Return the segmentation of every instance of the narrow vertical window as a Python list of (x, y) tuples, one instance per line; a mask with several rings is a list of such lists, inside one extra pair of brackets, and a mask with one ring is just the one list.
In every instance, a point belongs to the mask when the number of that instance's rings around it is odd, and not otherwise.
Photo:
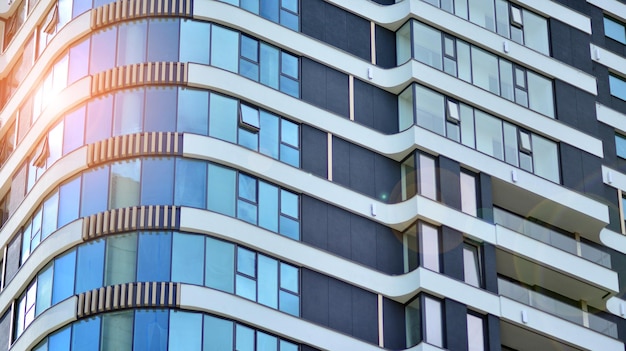
[(433, 298), (426, 296), (424, 298), (425, 332), (425, 341), (430, 344), (440, 347), (443, 347), (443, 326), (442, 328), (443, 316), (441, 302)]
[(467, 313), (467, 325), (468, 347), (467, 351), (485, 351), (484, 323), (484, 319), (471, 313)]
[(617, 156), (626, 159), (626, 136), (619, 134), (616, 133), (615, 136), (616, 152)]
[(463, 245), (464, 278), (464, 281), (469, 284), (476, 287), (480, 287), (482, 282), (481, 273), (481, 265), (479, 251), (479, 247), (475, 245), (466, 242)]
[(437, 186), (436, 167), (436, 163), (434, 158), (424, 155), (419, 155), (419, 193), (424, 196), (433, 200), (437, 200)]
[(420, 241), (419, 243), (422, 267), (438, 272), (440, 269), (439, 252), (439, 232), (437, 228), (424, 223), (419, 223), (419, 229)]
[(478, 199), (477, 194), (477, 181), (476, 176), (466, 172), (461, 171), (460, 176), (461, 200), (461, 208), (462, 212), (466, 213), (473, 216), (477, 216)]

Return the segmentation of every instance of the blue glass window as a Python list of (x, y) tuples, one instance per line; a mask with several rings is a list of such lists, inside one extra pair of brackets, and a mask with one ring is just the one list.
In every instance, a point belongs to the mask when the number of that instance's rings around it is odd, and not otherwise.
[(147, 232), (139, 235), (138, 253), (137, 262), (137, 281), (170, 281), (171, 246), (172, 235), (167, 232)]
[(216, 25), (212, 25), (211, 34), (211, 65), (236, 73), (238, 71), (239, 43), (239, 33)]
[(76, 294), (101, 287), (103, 283), (104, 257), (105, 241), (99, 240), (78, 247), (77, 260), (75, 290)]
[(176, 185), (174, 205), (187, 206), (201, 208), (205, 208), (206, 204), (206, 183), (207, 166), (205, 162), (180, 158), (176, 159)]
[(86, 126), (85, 133), (85, 143), (88, 144), (105, 139), (111, 136), (111, 132), (113, 100), (113, 95), (108, 95), (104, 97), (90, 101), (87, 106)]
[(232, 293), (234, 292), (234, 264), (235, 247), (233, 244), (207, 237), (206, 240), (206, 252), (205, 285), (212, 288)]
[(212, 93), (210, 96), (209, 112), (211, 117), (209, 121), (209, 136), (234, 143), (237, 141), (238, 116), (238, 105), (237, 100), (217, 94)]
[(235, 216), (235, 208), (236, 174), (234, 170), (226, 168), (213, 164), (209, 164), (208, 169), (208, 195), (207, 208), (210, 210), (230, 216)]
[(72, 329), (72, 350), (91, 351), (99, 351), (99, 342), (93, 342), (99, 340), (100, 334), (100, 316), (93, 318), (85, 319), (74, 324)]
[(117, 27), (110, 27), (93, 34), (91, 38), (92, 41), (90, 58), (89, 73), (94, 74), (113, 68), (115, 65), (116, 58), (117, 34)]
[(180, 132), (188, 132), (203, 135), (208, 135), (208, 92), (194, 89), (180, 89), (178, 95), (178, 123), (177, 130)]
[(178, 233), (173, 233), (172, 256), (172, 281), (201, 285), (203, 284), (204, 276), (204, 267), (200, 263), (204, 261), (204, 237), (199, 235), (194, 235)]
[(81, 178), (78, 177), (60, 186), (59, 193), (58, 227), (61, 227), (78, 218), (79, 212), (80, 198)]
[(70, 350), (71, 336), (71, 326), (68, 326), (51, 335), (48, 339), (48, 351), (65, 351)]
[(174, 189), (174, 159), (158, 158), (150, 158), (142, 160), (141, 198), (140, 205), (167, 205), (172, 204)]
[(40, 272), (37, 278), (37, 289), (36, 306), (35, 315), (38, 315), (51, 306), (52, 295), (53, 277), (53, 264), (50, 264)]
[(617, 21), (607, 17), (604, 17), (604, 26), (605, 36), (615, 40), (623, 44), (626, 44), (626, 26), (623, 24)]
[(154, 131), (159, 132), (173, 131), (176, 127), (176, 122), (174, 116), (176, 116), (177, 89), (171, 88), (160, 88), (150, 87), (146, 89), (146, 110), (144, 128), (145, 133)]
[(626, 136), (624, 136), (620, 134), (615, 134), (615, 139), (617, 156), (621, 157), (626, 159)]
[(54, 280), (52, 295), (52, 304), (55, 304), (65, 299), (74, 294), (74, 282), (76, 259), (76, 250), (73, 250), (55, 259), (54, 264), (54, 271), (53, 282)]
[(609, 82), (611, 95), (612, 95), (623, 100), (626, 100), (626, 81), (621, 78), (618, 77), (610, 74), (609, 77)]
[(278, 232), (278, 194), (279, 188), (275, 186), (262, 181), (260, 181), (259, 184), (259, 226), (275, 232)]
[(133, 324), (133, 310), (121, 311), (123, 312), (107, 313), (101, 316), (101, 321), (102, 327), (100, 340), (101, 342), (101, 346), (100, 351), (132, 350)]
[(202, 314), (196, 313), (183, 312), (172, 310), (170, 314), (169, 341), (168, 346), (168, 351), (174, 351), (178, 350), (183, 351), (187, 351), (202, 350)]
[(168, 62), (178, 62), (178, 51), (171, 48), (179, 48), (179, 25), (180, 21), (178, 19), (166, 18), (161, 18), (159, 19), (152, 19), (148, 21), (149, 27), (147, 59), (152, 62), (159, 62), (163, 61)]
[(135, 281), (135, 277), (137, 257), (137, 236), (135, 232), (130, 234), (118, 235), (106, 238), (106, 255), (104, 281), (104, 286), (127, 283)]
[(257, 301), (262, 304), (275, 309), (278, 308), (278, 261), (263, 255), (258, 255), (258, 296)]
[(252, 329), (239, 324), (236, 324), (236, 350), (241, 351), (255, 351), (254, 347), (255, 343), (255, 331)]
[(133, 350), (159, 351), (167, 351), (168, 327), (168, 322), (169, 312), (162, 310), (135, 310), (134, 331), (134, 339)]
[(65, 155), (72, 151), (73, 151), (84, 145), (85, 112), (86, 110), (84, 105), (71, 112), (66, 114), (64, 122), (63, 148), (62, 153)]
[[(209, 64), (210, 31), (211, 27), (210, 23), (188, 20), (181, 20), (181, 32), (180, 39), (182, 40), (180, 44), (180, 62), (190, 62), (202, 64)], [(203, 38), (200, 40), (197, 38)]]
[(212, 351), (233, 350), (233, 322), (219, 318), (207, 315), (204, 315), (204, 351)]

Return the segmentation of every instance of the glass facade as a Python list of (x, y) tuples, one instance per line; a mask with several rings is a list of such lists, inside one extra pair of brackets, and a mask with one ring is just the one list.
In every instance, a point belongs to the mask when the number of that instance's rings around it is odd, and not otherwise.
[(299, 345), (282, 338), (231, 320), (209, 314), (174, 310), (137, 309), (133, 311), (126, 311), (102, 314), (92, 318), (75, 322), (49, 335), (32, 350), (34, 351), (74, 350), (92, 350), (96, 351), (119, 350), (139, 350), (160, 351), (171, 350), (225, 351), (229, 350), (264, 351), (299, 351)]
[(73, 295), (106, 286), (136, 282), (171, 281), (199, 285), (234, 294), (295, 316), (300, 316), (300, 269), (287, 263), (238, 245), (203, 235), (164, 231), (146, 232), (142, 231), (108, 237), (104, 239), (83, 244), (55, 258), (40, 271), (18, 299), (15, 314), (16, 326), (13, 338), (19, 337), (38, 315), (50, 307)]
[[(405, 129), (414, 124), (457, 142), (556, 183), (560, 183), (560, 163), (558, 143), (505, 121), (425, 87), (414, 83), (402, 92), (399, 96), (399, 121), (401, 129)], [(449, 117), (456, 113), (457, 119)]]
[[(553, 85), (552, 81), (526, 68), (492, 54), (476, 46), (451, 36), (439, 30), (412, 19), (404, 25), (397, 33), (397, 63), (402, 64), (408, 58), (406, 53), (413, 52), (412, 57), (418, 61), (456, 77), (499, 96), (554, 119), (555, 111)], [(430, 128), (437, 129), (444, 126), (432, 124)], [(404, 124), (401, 116), (400, 130)], [(424, 111), (425, 116), (432, 111)], [(410, 36), (412, 41), (406, 40)]]

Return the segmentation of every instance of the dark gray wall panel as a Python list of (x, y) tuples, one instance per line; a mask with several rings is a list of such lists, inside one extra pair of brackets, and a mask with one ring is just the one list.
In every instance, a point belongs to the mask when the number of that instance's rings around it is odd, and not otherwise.
[(350, 176), (351, 174), (349, 164), (350, 166), (350, 157), (351, 159), (350, 151), (351, 147), (350, 143), (342, 139), (333, 136), (332, 143), (332, 154), (333, 160), (332, 164), (333, 176), (333, 182), (341, 184), (347, 187), (350, 187)]
[(301, 32), (368, 61), (371, 60), (370, 22), (362, 18), (324, 1), (320, 0), (308, 0), (302, 2), (300, 18), (301, 18)]
[[(356, 145), (350, 144), (350, 158), (348, 163), (350, 170), (350, 182), (349, 187), (354, 190), (372, 197), (376, 197), (375, 189), (374, 160), (374, 153)], [(345, 167), (345, 164), (339, 166)]]
[(395, 32), (386, 29), (377, 25), (376, 25), (375, 29), (376, 51), (376, 61), (377, 65), (386, 68), (391, 68), (396, 66), (396, 37)]
[(391, 134), (398, 132), (398, 117), (397, 96), (355, 78), (354, 82), (355, 116), (355, 121), (359, 123), (374, 129), (382, 133)]
[(595, 101), (595, 96), (592, 95), (559, 80), (554, 80), (556, 116), (558, 120), (568, 125), (597, 137), (597, 124)]
[(439, 178), (440, 196), (441, 202), (455, 209), (461, 209), (460, 180), (460, 164), (457, 162), (441, 155), (439, 157)]
[(307, 125), (303, 124), (301, 127), (301, 164), (303, 170), (323, 178), (327, 178), (328, 164), (328, 151), (327, 133)]
[(362, 289), (350, 285), (335, 279), (306, 269), (301, 269), (302, 285), (301, 306), (303, 319), (328, 327), (371, 343), (378, 344), (378, 335), (377, 296)]
[(498, 294), (497, 276), (496, 261), (496, 250), (494, 245), (486, 242), (485, 241), (482, 245), (483, 262), (482, 269), (484, 285), (485, 290)]
[[(352, 290), (351, 286), (335, 279), (329, 278), (327, 276), (329, 289), (329, 304), (328, 306), (329, 322), (328, 326), (333, 329), (341, 331), (348, 334), (353, 335), (353, 318), (352, 314), (353, 308), (351, 301), (352, 301)], [(324, 308), (324, 306), (319, 306), (320, 308)]]
[(330, 295), (329, 294), (329, 286), (328, 277), (302, 267), (301, 272), (301, 317), (306, 320), (323, 325), (328, 325), (329, 321), (329, 312), (328, 308)]
[(446, 226), (441, 226), (441, 238), (442, 250), (441, 254), (442, 272), (447, 276), (460, 280), (464, 280), (463, 253), (463, 233)]
[(328, 250), (341, 256), (352, 260), (351, 239), (351, 219), (350, 221), (351, 213), (330, 205), (328, 207), (328, 235), (329, 239), (328, 244)]
[(450, 299), (444, 299), (445, 329), (446, 348), (450, 350), (467, 350), (468, 346), (467, 341), (467, 309), (465, 305)]
[(405, 313), (405, 309), (404, 305), (383, 297), (383, 323), (384, 343), (385, 349), (398, 350), (402, 350), (406, 348), (406, 336)]
[(583, 192), (584, 190), (583, 180), (584, 174), (581, 168), (582, 160), (582, 151), (574, 147), (564, 143), (560, 144), (561, 168), (561, 172), (562, 184), (568, 188)]
[(402, 258), (403, 253), (402, 238), (400, 233), (392, 229), (376, 223), (376, 236), (377, 240), (376, 244), (377, 250), (377, 259), (376, 268), (381, 271), (388, 274), (397, 275), (403, 273), (403, 263)]
[(350, 224), (351, 226), (351, 256), (355, 261), (370, 267), (377, 267), (377, 249), (376, 226), (371, 225), (371, 221), (359, 216), (351, 216)]
[(301, 237), (302, 241), (320, 249), (327, 250), (328, 248), (328, 221), (327, 204), (302, 194), (301, 199), (302, 212), (301, 217)]
[(388, 274), (403, 274), (402, 241), (392, 229), (365, 218), (356, 215), (313, 198), (302, 195), (302, 241), (315, 247), (331, 252), (347, 259), (355, 261)]
[(486, 318), (487, 342), (488, 347), (487, 350), (492, 351), (501, 351), (500, 328), (500, 321), (498, 317), (489, 314)]
[(392, 203), (401, 202), (401, 168), (400, 163), (378, 154), (374, 154), (375, 195), (376, 199), (383, 202)]
[(302, 72), (301, 87), (302, 100), (342, 116), (349, 117), (349, 101), (348, 76), (333, 69), (303, 57), (301, 60), (301, 68)]
[(352, 335), (356, 337), (374, 344), (378, 344), (378, 302), (377, 295), (356, 287), (351, 286), (352, 294), (352, 315), (353, 331)]

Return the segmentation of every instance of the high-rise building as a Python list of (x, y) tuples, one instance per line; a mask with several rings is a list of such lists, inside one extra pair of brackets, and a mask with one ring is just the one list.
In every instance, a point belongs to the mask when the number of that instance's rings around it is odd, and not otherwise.
[(387, 350), (565, 350), (624, 351), (626, 330), (626, 0), (292, 0), (8, 0), (0, 8), (0, 350), (238, 350), (242, 351)]

